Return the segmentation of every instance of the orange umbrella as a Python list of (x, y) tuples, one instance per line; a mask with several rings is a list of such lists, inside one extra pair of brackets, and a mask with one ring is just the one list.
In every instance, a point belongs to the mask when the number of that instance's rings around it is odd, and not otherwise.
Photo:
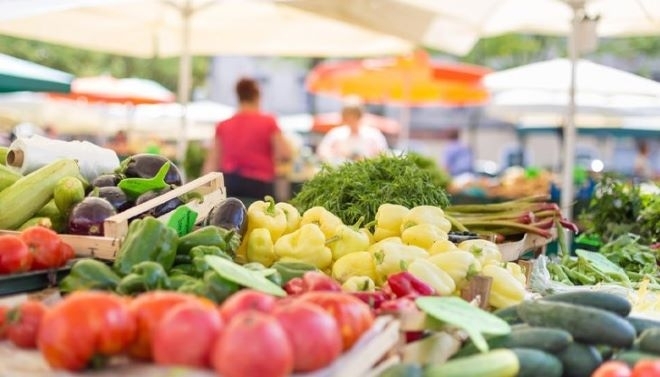
[(54, 98), (77, 99), (84, 100), (90, 102), (113, 103), (131, 104), (135, 105), (140, 104), (147, 104), (170, 103), (175, 101), (175, 95), (166, 88), (154, 81), (136, 78), (125, 78), (119, 79), (109, 76), (92, 77), (78, 78), (74, 80), (71, 86), (71, 93), (61, 94), (50, 94)]
[[(398, 133), (400, 130), (400, 125), (397, 121), (381, 116), (369, 113), (365, 113), (362, 118), (361, 121), (368, 125), (376, 128), (385, 134), (389, 134), (393, 135)], [(339, 126), (342, 122), (342, 118), (341, 113), (337, 112), (329, 113), (318, 114), (314, 116), (311, 131), (318, 133), (326, 133), (335, 126)]]
[(455, 63), (442, 63), (432, 62), (424, 51), (419, 51), (409, 56), (378, 59), (371, 59), (323, 63), (315, 67), (308, 75), (306, 85), (311, 93), (341, 96), (358, 95), (368, 102), (387, 103), (402, 103), (406, 105), (420, 105), (439, 104), (459, 106), (483, 104), (489, 98), (488, 92), (481, 82), (482, 77), (492, 71), (485, 67)]

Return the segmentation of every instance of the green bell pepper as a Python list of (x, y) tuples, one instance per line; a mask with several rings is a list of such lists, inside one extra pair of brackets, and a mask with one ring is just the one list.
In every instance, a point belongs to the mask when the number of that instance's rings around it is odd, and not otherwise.
[(151, 217), (145, 217), (145, 218), (133, 220), (129, 226), (128, 232), (119, 250), (114, 263), (114, 268), (120, 275), (124, 276), (130, 273), (133, 267), (140, 262), (151, 261), (161, 264), (165, 271), (169, 271), (172, 267), (175, 259), (179, 239), (176, 231), (166, 225), (155, 218)]
[(180, 238), (177, 250), (177, 255), (188, 255), (195, 246), (215, 246), (219, 248), (224, 252), (233, 254), (240, 243), (240, 236), (236, 232), (212, 225), (207, 225), (185, 235)]
[(270, 267), (275, 269), (280, 275), (283, 284), (286, 284), (290, 280), (298, 277), (302, 277), (305, 272), (312, 271), (320, 271), (315, 266), (310, 264), (298, 262), (276, 262)]
[(203, 280), (206, 287), (207, 293), (206, 297), (217, 303), (221, 303), (230, 296), (240, 290), (241, 286), (222, 277), (215, 271), (208, 271), (204, 276)]
[(69, 273), (59, 284), (60, 291), (64, 293), (69, 293), (78, 290), (114, 290), (121, 279), (108, 265), (98, 260), (87, 258), (78, 261), (73, 265)]
[(183, 286), (187, 284), (195, 284), (202, 281), (194, 277), (187, 275), (182, 274), (178, 274), (176, 275), (170, 276), (170, 286), (172, 290), (178, 290)]
[(133, 266), (131, 273), (122, 278), (116, 289), (117, 292), (123, 295), (129, 295), (153, 290), (170, 289), (171, 283), (166, 271), (161, 264), (151, 261), (145, 261)]

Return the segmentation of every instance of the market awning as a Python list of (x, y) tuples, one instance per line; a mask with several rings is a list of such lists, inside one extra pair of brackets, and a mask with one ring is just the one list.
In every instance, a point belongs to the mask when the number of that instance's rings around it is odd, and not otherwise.
[(8, 55), (0, 54), (0, 92), (36, 91), (37, 92), (61, 92), (68, 93), (71, 89), (71, 83), (74, 78), (73, 75), (57, 70), (34, 63), (16, 58)]

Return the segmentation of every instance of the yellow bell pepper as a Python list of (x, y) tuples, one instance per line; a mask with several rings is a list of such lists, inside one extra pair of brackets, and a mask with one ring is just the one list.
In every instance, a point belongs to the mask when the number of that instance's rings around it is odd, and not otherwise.
[(311, 224), (317, 224), (327, 239), (332, 238), (340, 225), (344, 225), (341, 219), (325, 208), (321, 206), (315, 206), (305, 211), (302, 215), (300, 225)]
[(345, 292), (375, 292), (375, 283), (373, 279), (367, 276), (352, 276), (342, 284), (342, 290)]
[(370, 245), (370, 241), (369, 234), (362, 229), (359, 228), (359, 223), (352, 226), (340, 224), (334, 232), (334, 236), (326, 240), (326, 244), (331, 250), (333, 254), (333, 260), (337, 260), (346, 255), (354, 252), (367, 251)]
[(286, 227), (284, 233), (285, 234), (291, 233), (299, 228), (301, 220), (301, 215), (296, 207), (286, 202), (279, 202), (274, 206), (279, 209), (284, 213), (286, 220)]
[(444, 212), (440, 207), (424, 205), (414, 207), (403, 217), (401, 225), (401, 232), (412, 226), (420, 224), (431, 224), (438, 227), (447, 233), (451, 230), (451, 223), (444, 217)]
[(381, 250), (381, 246), (386, 243), (404, 244), (400, 237), (389, 237), (384, 239), (377, 242), (371, 244), (367, 250), (372, 256), (377, 252)]
[(512, 306), (522, 302), (525, 296), (525, 286), (519, 281), (508, 271), (504, 268), (495, 264), (489, 264), (483, 266), (481, 273), (484, 276), (488, 276), (492, 278), (492, 282), (489, 299), (489, 305), (497, 309)]
[(444, 296), (452, 294), (456, 288), (455, 282), (449, 274), (438, 267), (427, 259), (420, 258), (412, 261), (407, 268), (408, 272), (436, 290), (437, 294)]
[(426, 223), (422, 223), (404, 229), (401, 235), (401, 238), (404, 244), (417, 246), (427, 250), (437, 241), (442, 240), (448, 240), (448, 235), (446, 232), (435, 225)]
[(458, 244), (458, 248), (462, 250), (471, 252), (475, 256), (482, 266), (491, 263), (500, 263), (502, 260), (502, 256), (497, 245), (490, 241), (482, 239), (473, 239), (464, 241)]
[(266, 267), (270, 267), (277, 259), (277, 256), (274, 251), (274, 245), (269, 230), (265, 228), (256, 228), (250, 232), (247, 238), (247, 250), (246, 257), (248, 262), (256, 262), (260, 263)]
[(256, 201), (249, 205), (247, 212), (249, 229), (264, 228), (268, 229), (271, 235), (272, 240), (275, 241), (283, 234), (287, 227), (287, 221), (285, 213), (281, 209), (277, 207), (273, 198), (271, 197), (266, 197), (264, 201)]
[(504, 266), (506, 270), (514, 276), (519, 282), (525, 286), (527, 285), (527, 279), (525, 274), (522, 269), (522, 268), (518, 263), (512, 262), (506, 262)]
[(441, 239), (434, 242), (431, 247), (427, 249), (430, 255), (433, 255), (450, 251), (460, 250), (455, 244), (447, 239)]
[(401, 233), (401, 224), (403, 219), (410, 210), (406, 207), (401, 205), (389, 204), (386, 203), (379, 206), (379, 207), (375, 216), (375, 220), (374, 241), (379, 241), (389, 237), (398, 237)]
[(394, 241), (392, 242), (385, 242), (380, 245), (378, 249), (372, 250), (372, 256), (375, 262), (377, 276), (379, 282), (385, 281), (389, 275), (407, 270), (410, 263), (416, 259), (429, 257), (428, 253), (423, 249), (415, 246), (401, 244)]
[(304, 224), (297, 230), (293, 232), (282, 236), (275, 242), (274, 249), (279, 261), (284, 262), (301, 262), (313, 265), (322, 270), (328, 268), (332, 262), (332, 253), (330, 249), (325, 246), (325, 237), (319, 226), (315, 224)]
[(458, 249), (433, 255), (428, 260), (441, 269), (449, 274), (454, 281), (457, 287), (462, 287), (469, 277), (476, 274), (480, 271), (481, 267), (474, 255), (469, 252)]
[(339, 282), (344, 282), (354, 276), (365, 276), (375, 280), (377, 279), (376, 271), (374, 261), (371, 254), (366, 251), (362, 251), (344, 255), (332, 264), (332, 277)]

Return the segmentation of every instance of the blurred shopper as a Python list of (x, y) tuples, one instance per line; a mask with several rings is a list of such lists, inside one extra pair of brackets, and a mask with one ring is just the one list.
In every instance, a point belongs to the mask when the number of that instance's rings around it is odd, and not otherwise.
[(341, 113), (342, 117), (342, 125), (333, 128), (324, 136), (317, 148), (317, 154), (321, 161), (332, 164), (338, 164), (346, 161), (357, 160), (373, 157), (387, 150), (388, 146), (385, 136), (376, 128), (365, 124), (362, 120), (363, 112), (363, 108), (361, 100), (356, 97), (350, 97), (345, 99)]
[(650, 160), (648, 144), (644, 141), (637, 141), (637, 154), (634, 161), (634, 176), (642, 180), (648, 180), (653, 178), (653, 173)]
[(458, 130), (455, 129), (450, 131), (448, 136), (449, 142), (443, 152), (443, 163), (446, 170), (453, 176), (457, 176), (461, 174), (473, 172), (473, 154), (469, 146), (464, 143), (460, 140), (460, 135)]
[(234, 196), (248, 201), (261, 200), (267, 195), (274, 196), (274, 183), (276, 176), (276, 164), (291, 160), (291, 150), (273, 116), (262, 112), (260, 108), (260, 90), (256, 80), (244, 78), (238, 81), (235, 87), (239, 102), (238, 112), (230, 118), (220, 122), (216, 127), (214, 142), (207, 155), (203, 169), (204, 174), (214, 171), (222, 171), (228, 196)]
[(128, 139), (126, 132), (120, 129), (109, 141), (105, 147), (114, 150), (117, 154), (121, 161), (132, 154)]

